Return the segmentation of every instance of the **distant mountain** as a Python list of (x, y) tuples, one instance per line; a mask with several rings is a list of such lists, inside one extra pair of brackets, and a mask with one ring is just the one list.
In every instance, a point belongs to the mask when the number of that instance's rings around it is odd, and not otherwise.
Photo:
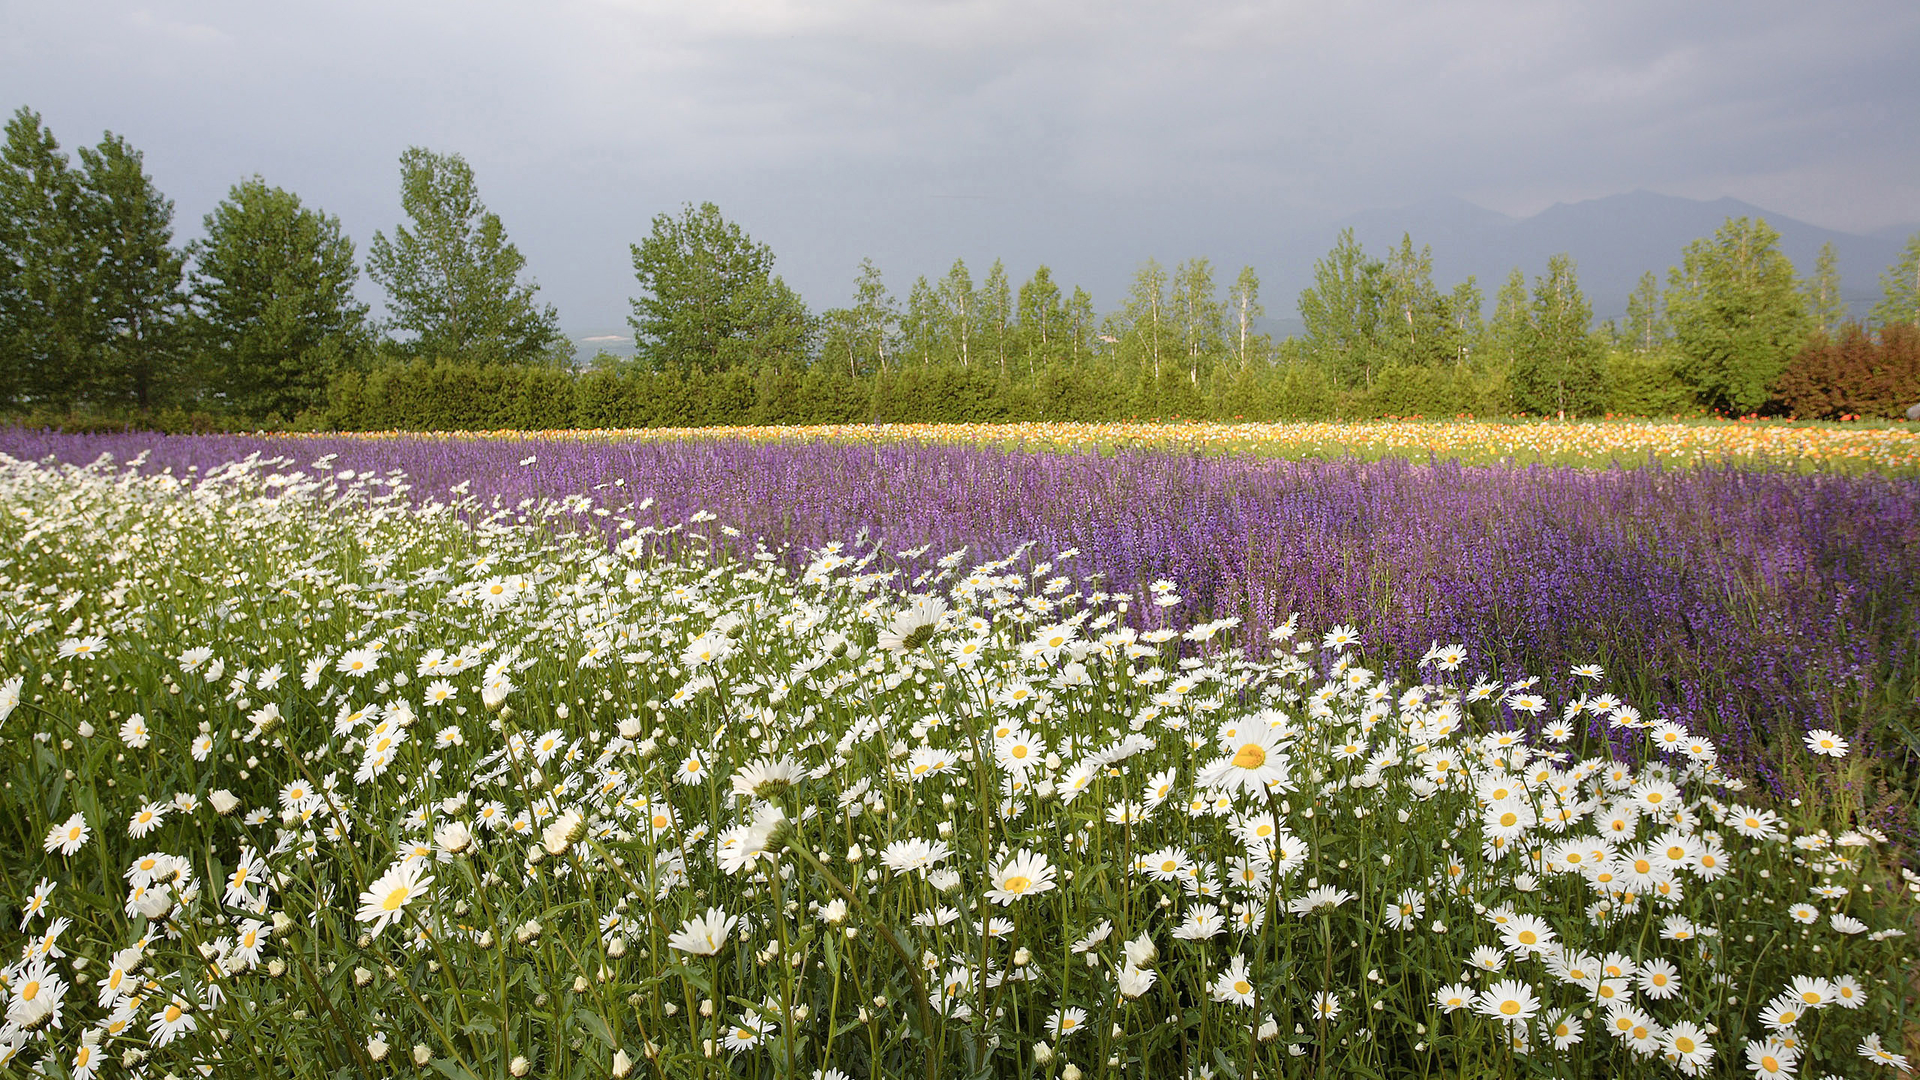
[[(1562, 251), (1573, 256), (1583, 290), (1593, 306), (1596, 322), (1625, 313), (1627, 298), (1643, 273), (1652, 270), (1664, 290), (1668, 269), (1680, 262), (1682, 249), (1694, 239), (1712, 235), (1730, 217), (1764, 218), (1781, 236), (1781, 247), (1802, 275), (1811, 273), (1821, 244), (1834, 243), (1842, 280), (1842, 296), (1856, 315), (1864, 316), (1880, 296), (1879, 275), (1896, 260), (1906, 240), (1918, 226), (1892, 227), (1863, 236), (1821, 228), (1730, 197), (1704, 201), (1638, 191), (1579, 202), (1557, 204), (1521, 220), (1454, 198), (1435, 199), (1395, 209), (1368, 210), (1341, 220), (1322, 233), (1321, 253), (1330, 248), (1340, 229), (1351, 227), (1369, 253), (1382, 257), (1410, 233), (1415, 246), (1431, 245), (1435, 280), (1443, 289), (1473, 273), (1490, 306), (1507, 273), (1516, 265), (1531, 278), (1544, 270), (1549, 257)], [(1310, 282), (1310, 269), (1300, 283)]]

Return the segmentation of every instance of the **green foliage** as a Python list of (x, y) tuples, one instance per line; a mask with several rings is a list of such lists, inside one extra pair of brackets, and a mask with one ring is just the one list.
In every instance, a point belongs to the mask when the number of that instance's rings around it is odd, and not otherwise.
[(1306, 328), (1306, 347), (1310, 357), (1328, 368), (1334, 383), (1341, 388), (1370, 387), (1380, 363), (1381, 301), (1387, 288), (1384, 263), (1366, 256), (1350, 228), (1342, 232), (1334, 248), (1315, 264), (1314, 283), (1302, 292), (1297, 306)]
[(268, 185), (258, 176), (235, 185), (222, 203), (205, 218), (206, 238), (190, 246), (194, 258), (193, 291), (198, 313), (192, 326), (209, 386), (217, 387), (233, 410), (248, 417), (291, 416), (324, 406), (328, 382), (341, 370), (360, 365), (371, 343), (364, 306), (351, 292), (358, 275), (352, 243), (334, 217), (302, 205), (298, 195)]
[(7, 124), (3, 167), (0, 171), (0, 389), (9, 398), (67, 410), (87, 394), (96, 378), (99, 338), (90, 303), (94, 262), (86, 235), (80, 183), (54, 138), (35, 113), (21, 107)]
[(1553, 255), (1546, 274), (1536, 278), (1526, 330), (1509, 376), (1514, 401), (1522, 410), (1536, 415), (1589, 416), (1603, 412), (1606, 406), (1604, 376), (1599, 347), (1591, 335), (1591, 309), (1580, 290), (1574, 265), (1568, 255)]
[(1767, 405), (1771, 387), (1806, 337), (1809, 326), (1805, 296), (1798, 288), (1792, 264), (1778, 248), (1778, 234), (1763, 221), (1731, 217), (1713, 238), (1693, 241), (1684, 251), (1682, 265), (1671, 270), (1665, 304), (1680, 357), (1678, 372), (1705, 406), (1734, 414), (1750, 414)]
[(481, 203), (472, 169), (460, 155), (440, 155), (416, 146), (401, 155), (401, 198), (412, 227), (397, 225), (392, 239), (376, 231), (368, 255), (368, 274), (387, 291), (392, 328), (413, 336), (393, 346), (403, 356), (486, 364), (542, 362), (566, 346), (553, 306), (536, 304), (537, 284), (519, 281), (526, 260), (506, 237), (500, 218)]
[(1883, 298), (1874, 308), (1873, 319), (1878, 325), (1885, 326), (1897, 323), (1920, 324), (1920, 232), (1916, 232), (1909, 240), (1899, 260), (1882, 275)]
[(1847, 317), (1847, 306), (1841, 295), (1836, 252), (1832, 241), (1823, 244), (1817, 257), (1815, 273), (1805, 281), (1806, 307), (1814, 332), (1829, 335), (1835, 334)]
[(144, 170), (142, 155), (118, 136), (108, 132), (96, 148), (80, 148), (82, 205), (99, 258), (92, 282), (95, 317), (105, 336), (100, 376), (102, 397), (145, 409), (185, 395), (189, 388), (180, 330), (185, 307), (184, 256), (171, 245), (172, 202), (160, 194)]
[(1676, 355), (1670, 347), (1647, 350), (1628, 348), (1608, 350), (1603, 357), (1606, 391), (1606, 411), (1617, 416), (1663, 417), (1697, 413), (1698, 408), (1691, 389), (1676, 373)]
[(640, 295), (631, 300), (637, 354), (658, 371), (713, 373), (755, 363), (795, 364), (805, 356), (814, 331), (802, 300), (773, 273), (774, 255), (767, 245), (753, 241), (737, 224), (725, 220), (714, 203), (684, 206), (679, 216), (656, 215), (648, 238), (630, 248)]
[(1402, 246), (1387, 259), (1382, 271), (1382, 294), (1381, 345), (1393, 364), (1403, 367), (1427, 366), (1460, 360), (1449, 298), (1442, 295), (1432, 281), (1432, 258), (1429, 246), (1415, 252), (1410, 235), (1403, 235)]
[(190, 389), (179, 330), (184, 306), (184, 258), (171, 244), (172, 203), (159, 194), (144, 170), (142, 156), (120, 137), (108, 132), (96, 147), (79, 150), (80, 168), (73, 168), (37, 115), (22, 107), (8, 123), (0, 185), (0, 391), (13, 400), (63, 410), (78, 407), (145, 410), (187, 398)]
[(1260, 280), (1253, 267), (1245, 266), (1240, 272), (1229, 292), (1227, 311), (1231, 340), (1230, 348), (1234, 361), (1243, 373), (1256, 359), (1265, 360), (1273, 347), (1270, 336), (1254, 332), (1255, 321), (1265, 315), (1265, 309), (1259, 300)]
[(1661, 304), (1661, 298), (1654, 274), (1649, 271), (1644, 273), (1628, 301), (1624, 341), (1629, 348), (1639, 353), (1650, 353), (1666, 344), (1670, 337), (1670, 329), (1665, 319)]

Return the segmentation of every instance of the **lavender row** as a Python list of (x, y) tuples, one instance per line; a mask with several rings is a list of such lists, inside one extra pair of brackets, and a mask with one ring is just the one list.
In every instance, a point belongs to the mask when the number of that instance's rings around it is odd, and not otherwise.
[(1077, 547), (1076, 573), (1102, 575), (1109, 589), (1140, 592), (1163, 576), (1179, 584), (1182, 619), (1240, 615), (1249, 644), (1296, 610), (1309, 625), (1353, 624), (1373, 651), (1405, 662), (1435, 643), (1461, 642), (1485, 665), (1563, 683), (1570, 664), (1598, 661), (1643, 704), (1715, 736), (1746, 768), (1767, 776), (1769, 735), (1827, 726), (1873, 742), (1878, 714), (1914, 715), (1920, 568), (1920, 481), (1872, 476), (1796, 475), (1729, 468), (1590, 470), (1344, 461), (1312, 462), (1153, 453), (1067, 454), (956, 446), (532, 440), (68, 436), (0, 431), (0, 452), (83, 462), (109, 452), (122, 462), (147, 449), (147, 470), (205, 468), (255, 452), (307, 462), (332, 454), (334, 469), (406, 470), (419, 497), (445, 497), (457, 483), (486, 502), (623, 490), (655, 501), (643, 519), (668, 524), (703, 509), (751, 535), (804, 548), (867, 535), (898, 549), (930, 544), (935, 555), (964, 545), (985, 556), (1034, 540), (1040, 553)]

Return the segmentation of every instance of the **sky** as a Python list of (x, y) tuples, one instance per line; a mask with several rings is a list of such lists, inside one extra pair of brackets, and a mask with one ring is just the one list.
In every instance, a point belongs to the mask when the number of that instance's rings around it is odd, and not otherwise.
[(388, 0), (311, 3), (0, 0), (0, 109), (34, 108), (69, 150), (114, 130), (140, 149), (159, 188), (176, 202), (176, 235), (184, 243), (234, 182), (256, 173), (339, 218), (360, 247), (400, 222), (398, 155), (413, 144), (463, 156), (570, 334), (622, 334), (634, 283), (629, 250), (657, 215), (708, 200), (777, 254), (776, 268), (817, 310), (847, 302), (860, 259), (871, 256), (896, 294), (964, 257), (978, 279), (1000, 257), (1017, 284), (1040, 262), (1111, 308), (1142, 261), (1209, 257), (1226, 272), (1311, 264), (1298, 239), (1361, 211), (1454, 196), (1509, 215), (1637, 189), (1701, 199), (1732, 196), (1823, 227), (1861, 233), (1920, 221), (1920, 3), (1770, 2), (1241, 2), (1094, 0)]

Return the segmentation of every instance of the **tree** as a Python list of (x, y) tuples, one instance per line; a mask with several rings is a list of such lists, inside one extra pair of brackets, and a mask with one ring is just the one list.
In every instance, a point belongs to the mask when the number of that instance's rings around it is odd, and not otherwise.
[(1071, 360), (1076, 364), (1094, 355), (1093, 341), (1097, 326), (1097, 320), (1091, 295), (1076, 284), (1065, 305), (1065, 316), (1070, 345), (1069, 352)]
[(1229, 293), (1228, 302), (1234, 337), (1233, 351), (1238, 367), (1244, 371), (1249, 365), (1250, 353), (1260, 343), (1253, 331), (1254, 322), (1266, 313), (1259, 299), (1260, 280), (1252, 266), (1244, 266)]
[(954, 359), (963, 367), (970, 367), (976, 328), (979, 319), (978, 304), (970, 273), (963, 260), (957, 258), (944, 279), (939, 283), (936, 293), (943, 309), (943, 322), (941, 338)]
[(1059, 289), (1053, 280), (1049, 268), (1041, 264), (1029, 280), (1020, 287), (1017, 298), (1017, 350), (1026, 358), (1029, 378), (1034, 377), (1040, 368), (1050, 366), (1068, 344), (1067, 314)]
[(1417, 251), (1412, 246), (1410, 234), (1403, 234), (1402, 244), (1383, 265), (1380, 278), (1383, 289), (1381, 302), (1386, 322), (1380, 330), (1392, 358), (1406, 366), (1431, 366), (1457, 358), (1457, 350), (1451, 342), (1449, 313), (1445, 301), (1433, 283), (1431, 248), (1425, 245)]
[(1007, 356), (1010, 347), (1013, 318), (1011, 287), (1002, 260), (996, 259), (980, 289), (977, 298), (981, 326), (987, 347), (992, 350), (1001, 371), (1005, 373)]
[(1212, 358), (1224, 350), (1222, 321), (1223, 311), (1219, 301), (1210, 260), (1203, 257), (1184, 261), (1176, 268), (1172, 279), (1170, 300), (1180, 344), (1186, 355), (1190, 385), (1199, 387), (1203, 368), (1210, 368)]
[(106, 334), (102, 373), (104, 397), (148, 409), (161, 399), (183, 397), (188, 390), (180, 330), (186, 302), (184, 255), (171, 245), (173, 202), (160, 194), (144, 170), (142, 154), (116, 135), (108, 132), (96, 148), (80, 148), (81, 181), (90, 234), (101, 259), (93, 279), (93, 299)]
[(812, 333), (811, 320), (798, 296), (773, 272), (774, 256), (769, 246), (753, 241), (739, 226), (724, 219), (716, 205), (708, 201), (697, 208), (686, 204), (679, 216), (655, 215), (648, 238), (630, 247), (640, 295), (630, 301), (637, 351), (655, 370), (717, 372), (746, 363), (766, 361), (797, 366), (803, 358)]
[(1452, 358), (1464, 364), (1485, 334), (1484, 297), (1475, 276), (1470, 274), (1466, 280), (1455, 285), (1446, 299), (1446, 308), (1454, 347), (1457, 351)]
[(1122, 318), (1127, 330), (1122, 337), (1122, 347), (1142, 364), (1150, 364), (1153, 380), (1159, 380), (1163, 347), (1171, 337), (1166, 312), (1167, 273), (1155, 259), (1149, 258), (1136, 273)]
[(539, 362), (565, 347), (553, 306), (536, 304), (537, 283), (519, 281), (526, 260), (507, 239), (500, 218), (481, 203), (472, 170), (462, 157), (411, 147), (400, 157), (402, 206), (413, 226), (397, 225), (392, 240), (376, 231), (368, 255), (368, 275), (387, 291), (391, 327), (413, 336), (396, 345), (406, 355), (482, 364)]
[(1509, 378), (1516, 402), (1524, 411), (1544, 415), (1592, 415), (1605, 410), (1605, 383), (1599, 348), (1591, 334), (1591, 308), (1579, 289), (1574, 263), (1566, 254), (1551, 256), (1547, 273), (1535, 280), (1527, 332)]
[(79, 150), (80, 168), (74, 169), (38, 116), (23, 107), (7, 125), (0, 186), (0, 384), (8, 397), (65, 410), (81, 404), (149, 408), (188, 394), (178, 325), (184, 309), (184, 256), (171, 246), (172, 203), (159, 193), (144, 170), (142, 156), (119, 136), (106, 132), (98, 146)]
[(1510, 374), (1532, 344), (1534, 311), (1523, 272), (1515, 266), (1496, 296), (1493, 315), (1485, 333), (1486, 350), (1494, 365)]
[(1307, 353), (1326, 366), (1339, 388), (1370, 387), (1380, 356), (1384, 263), (1366, 256), (1350, 228), (1343, 230), (1334, 248), (1314, 265), (1314, 283), (1301, 293), (1298, 310), (1304, 323)]
[(881, 273), (870, 258), (863, 258), (856, 281), (855, 302), (856, 322), (864, 356), (874, 371), (886, 367), (891, 350), (898, 350), (895, 344), (899, 315), (893, 297), (887, 289)]
[(1731, 217), (1714, 237), (1695, 240), (1684, 250), (1682, 265), (1671, 270), (1665, 304), (1678, 351), (1675, 372), (1709, 406), (1735, 414), (1752, 413), (1768, 402), (1771, 387), (1805, 339), (1809, 324), (1804, 295), (1798, 288), (1792, 263), (1778, 249), (1778, 234), (1763, 221)]
[(1649, 353), (1665, 344), (1669, 336), (1669, 328), (1661, 310), (1661, 299), (1655, 276), (1651, 271), (1646, 271), (1628, 300), (1625, 335), (1629, 348), (1638, 353)]
[(1909, 240), (1899, 259), (1882, 276), (1883, 298), (1873, 310), (1873, 321), (1882, 326), (1898, 323), (1920, 324), (1920, 232), (1916, 232)]
[(7, 122), (4, 152), (0, 152), (0, 398), (67, 409), (89, 392), (97, 377), (104, 335), (97, 324), (91, 297), (98, 257), (88, 233), (82, 185), (39, 115), (23, 107)]
[(886, 365), (898, 318), (892, 298), (886, 289), (880, 273), (869, 258), (863, 258), (856, 284), (854, 307), (830, 309), (821, 315), (819, 321), (822, 338), (821, 358), (838, 370), (844, 366), (849, 377), (880, 371)]
[(906, 312), (901, 321), (902, 335), (907, 356), (917, 360), (923, 367), (931, 365), (942, 350), (941, 344), (943, 323), (940, 298), (924, 275), (917, 278), (908, 295)]
[(1833, 243), (1829, 241), (1823, 244), (1817, 257), (1815, 273), (1805, 283), (1806, 308), (1810, 317), (1813, 329), (1829, 335), (1835, 332), (1847, 316), (1847, 306), (1840, 294), (1840, 279), (1837, 264), (1837, 256)]
[(209, 382), (240, 414), (258, 419), (276, 413), (285, 419), (324, 405), (328, 382), (340, 370), (356, 363), (368, 346), (367, 308), (352, 295), (358, 275), (352, 240), (342, 232), (339, 219), (302, 205), (298, 196), (254, 177), (232, 186), (227, 198), (204, 218), (205, 238), (189, 246), (196, 265), (192, 277), (195, 305), (194, 336), (209, 369)]

